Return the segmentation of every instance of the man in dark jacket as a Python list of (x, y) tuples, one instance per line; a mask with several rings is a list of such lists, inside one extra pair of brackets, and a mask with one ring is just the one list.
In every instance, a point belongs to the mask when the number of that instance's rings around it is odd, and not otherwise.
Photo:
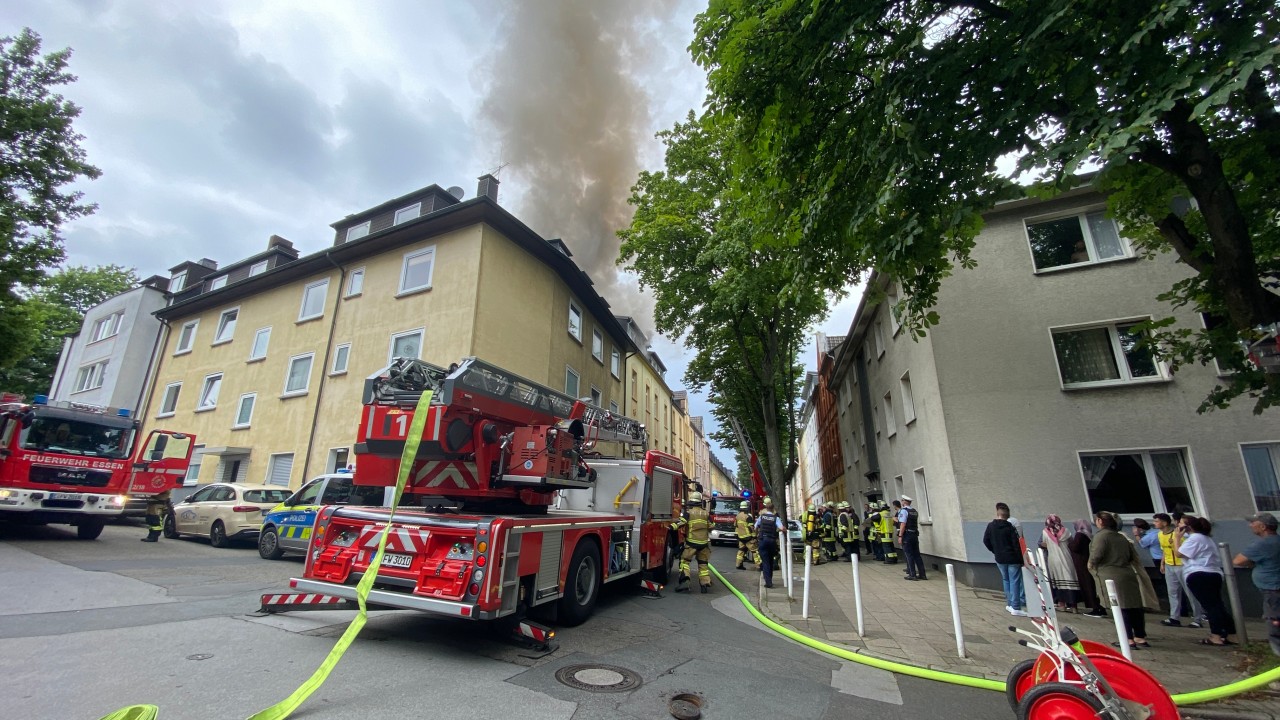
[(1006, 609), (1012, 615), (1026, 617), (1027, 613), (1024, 609), (1026, 602), (1022, 574), (1023, 558), (1019, 531), (1009, 521), (1010, 514), (1007, 507), (997, 507), (997, 516), (986, 528), (983, 540), (985, 547), (992, 552), (1001, 575), (1003, 587), (1007, 602)]

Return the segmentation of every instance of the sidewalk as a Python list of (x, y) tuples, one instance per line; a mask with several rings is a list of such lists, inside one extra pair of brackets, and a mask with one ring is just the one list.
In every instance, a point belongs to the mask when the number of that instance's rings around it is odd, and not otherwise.
[[(802, 615), (804, 565), (799, 559), (794, 566), (794, 599), (789, 599), (780, 573), (775, 573), (774, 588), (765, 590), (757, 572), (730, 570), (726, 576), (770, 618), (803, 634), (879, 658), (945, 671), (1003, 681), (1011, 667), (1021, 660), (1035, 657), (1035, 652), (1016, 643), (1020, 636), (1007, 630), (1010, 625), (1031, 629), (1031, 620), (1008, 615), (1002, 592), (956, 585), (967, 657), (958, 657), (945, 570), (932, 572), (927, 581), (904, 581), (904, 564), (885, 565), (863, 557), (859, 567), (863, 600), (864, 636), (858, 636), (851, 562), (832, 562), (811, 568), (809, 618)], [(1247, 677), (1235, 670), (1238, 648), (1216, 648), (1197, 644), (1209, 631), (1160, 626), (1160, 613), (1147, 613), (1147, 628), (1151, 649), (1134, 651), (1134, 661), (1152, 673), (1173, 695), (1225, 685)], [(1247, 717), (1280, 718), (1280, 689), (1194, 706), (1188, 712), (1238, 712)], [(1075, 629), (1082, 638), (1107, 643), (1117, 640), (1113, 620), (1062, 613), (1058, 621)], [(1245, 624), (1251, 641), (1266, 643), (1266, 630), (1261, 619), (1248, 619)], [(1028, 602), (1035, 602), (1034, 588), (1028, 588)]]

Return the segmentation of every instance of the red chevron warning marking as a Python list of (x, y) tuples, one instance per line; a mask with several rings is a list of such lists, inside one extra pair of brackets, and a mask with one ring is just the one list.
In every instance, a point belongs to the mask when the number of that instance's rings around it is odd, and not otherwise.
[(475, 464), (461, 461), (426, 461), (420, 466), (414, 476), (412, 486), (419, 488), (444, 488), (451, 487), (459, 489), (479, 489)]

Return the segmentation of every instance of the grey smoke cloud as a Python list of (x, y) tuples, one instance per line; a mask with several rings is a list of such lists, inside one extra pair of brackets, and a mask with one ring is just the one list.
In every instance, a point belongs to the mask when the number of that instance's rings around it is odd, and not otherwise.
[(479, 120), (492, 129), (498, 147), (495, 165), (508, 164), (499, 178), (520, 188), (517, 215), (546, 238), (561, 237), (569, 246), (579, 267), (588, 273), (616, 313), (634, 316), (646, 330), (652, 332), (652, 300), (637, 293), (634, 284), (620, 283), (615, 263), (620, 245), (615, 232), (629, 223), (633, 212), (626, 200), (641, 168), (641, 155), (654, 130), (650, 110), (654, 102), (642, 87), (641, 76), (661, 64), (649, 49), (658, 45), (657, 36), (666, 31), (677, 2), (612, 3), (587, 0), (509, 3), (499, 22), (496, 45), (483, 70), (488, 79)]

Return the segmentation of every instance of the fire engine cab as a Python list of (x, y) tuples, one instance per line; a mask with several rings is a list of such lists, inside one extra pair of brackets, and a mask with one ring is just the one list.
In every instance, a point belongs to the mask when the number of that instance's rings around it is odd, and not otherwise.
[(665, 581), (674, 543), (668, 526), (682, 510), (683, 469), (677, 457), (646, 449), (645, 426), (552, 390), (472, 357), (447, 370), (418, 360), (399, 358), (365, 382), (363, 414), (358, 432), (356, 484), (394, 486), (420, 397), (432, 392), (399, 509), (324, 507), (316, 518), (303, 576), (290, 582), (295, 590), (354, 600), (358, 581), (368, 572), (382, 534), (387, 533), (385, 553), (367, 602), (379, 606), (410, 609), (467, 619), (523, 618), (528, 611), (547, 610), (562, 625), (578, 625), (590, 616), (603, 583)]

